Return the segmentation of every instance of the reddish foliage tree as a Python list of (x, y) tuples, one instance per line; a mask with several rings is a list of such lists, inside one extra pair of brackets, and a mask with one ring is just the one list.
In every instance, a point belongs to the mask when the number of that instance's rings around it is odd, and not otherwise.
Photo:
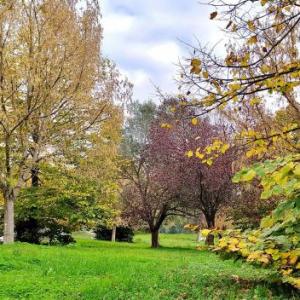
[[(182, 200), (181, 205), (197, 213), (201, 212), (204, 216), (209, 229), (215, 227), (215, 218), (219, 209), (231, 199), (233, 188), (231, 181), (232, 173), (232, 164), (235, 158), (235, 151), (232, 149), (221, 155), (215, 155), (214, 161), (211, 166), (200, 161), (201, 150), (213, 143), (214, 140), (226, 140), (228, 132), (224, 125), (212, 124), (207, 118), (199, 120), (194, 125), (191, 123), (190, 116), (196, 114), (192, 110), (185, 108), (174, 113), (167, 112), (171, 105), (168, 100), (161, 108), (160, 117), (153, 124), (150, 131), (150, 143), (148, 147), (148, 151), (152, 161), (155, 176), (157, 181), (172, 193), (177, 192)], [(194, 153), (191, 158), (186, 155), (190, 149), (198, 149), (198, 158)], [(161, 126), (163, 120), (167, 120), (169, 127)]]
[(126, 179), (126, 185), (123, 187), (122, 196), (124, 208), (122, 218), (127, 220), (130, 224), (135, 225), (142, 223), (146, 223), (151, 233), (151, 246), (155, 248), (159, 247), (159, 230), (162, 224), (168, 216), (182, 214), (181, 208), (181, 199), (179, 193), (176, 193), (176, 189), (169, 190), (167, 186), (158, 181), (158, 176), (154, 173), (157, 171), (153, 166), (155, 165), (146, 151), (142, 153), (141, 157), (135, 159), (135, 161), (131, 161), (127, 166), (123, 168), (123, 178)]
[[(202, 119), (196, 126), (191, 124), (189, 116), (194, 113), (185, 109), (174, 114), (169, 112), (170, 101), (165, 101), (159, 109), (157, 117), (153, 119), (149, 131), (147, 141), (142, 150), (123, 170), (123, 176), (126, 180), (126, 184), (123, 190), (124, 210), (124, 216), (133, 221), (141, 220), (148, 224), (152, 237), (152, 247), (158, 247), (158, 235), (160, 227), (166, 218), (171, 215), (190, 215), (194, 216), (203, 213), (209, 228), (215, 227), (215, 217), (220, 207), (230, 200), (232, 191), (231, 176), (231, 167), (234, 156), (233, 150), (227, 151), (226, 154), (215, 157), (214, 164), (210, 166), (203, 164), (199, 158), (186, 156), (187, 151), (198, 148), (202, 149), (216, 139), (224, 139), (226, 131), (224, 126), (210, 124), (209, 119)], [(166, 122), (170, 126), (165, 126)]]

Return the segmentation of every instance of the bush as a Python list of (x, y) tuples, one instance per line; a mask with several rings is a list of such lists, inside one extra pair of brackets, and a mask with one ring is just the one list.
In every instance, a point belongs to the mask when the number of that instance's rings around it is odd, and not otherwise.
[(236, 183), (258, 180), (262, 188), (261, 199), (266, 200), (275, 197), (280, 197), (284, 196), (288, 199), (281, 202), (275, 210), (267, 217), (261, 220), (260, 227), (256, 230), (227, 232), (220, 240), (214, 251), (231, 253), (247, 259), (247, 261), (258, 263), (264, 265), (271, 265), (277, 269), (282, 281), (290, 284), (299, 289), (300, 289), (300, 183), (300, 154), (293, 154), (271, 160), (257, 163), (236, 173), (232, 181)]
[(179, 216), (173, 216), (166, 220), (167, 221), (163, 224), (162, 225), (160, 229), (160, 233), (173, 234), (185, 233), (189, 233), (189, 230), (186, 230), (184, 226), (190, 221), (190, 217), (189, 219)]
[(214, 247), (214, 251), (224, 254), (224, 253), (246, 259), (247, 261), (265, 266), (272, 266), (278, 270), (278, 274), (281, 278), (283, 282), (287, 282), (300, 290), (300, 196), (283, 202), (273, 211), (271, 215), (261, 220), (260, 228), (256, 230), (250, 230), (243, 232), (239, 230), (229, 230), (222, 233), (222, 237)]
[[(134, 235), (133, 231), (130, 227), (120, 226), (116, 228), (116, 241), (121, 242), (133, 242), (133, 239)], [(110, 229), (102, 225), (98, 225), (94, 231), (95, 233), (95, 238), (98, 240), (111, 240), (112, 234), (112, 229)]]
[(54, 244), (60, 244), (64, 245), (75, 242), (71, 235), (71, 233), (67, 227), (61, 224), (59, 224), (54, 220), (39, 220), (32, 218), (25, 220), (17, 220), (15, 229), (16, 231), (16, 240), (23, 242), (38, 244), (44, 243), (53, 245)]

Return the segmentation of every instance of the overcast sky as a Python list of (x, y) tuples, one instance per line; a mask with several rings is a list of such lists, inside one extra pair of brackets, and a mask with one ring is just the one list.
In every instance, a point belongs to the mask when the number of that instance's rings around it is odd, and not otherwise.
[(218, 22), (209, 20), (209, 13), (212, 12), (212, 8), (207, 6), (200, 5), (197, 0), (102, 0), (102, 7), (104, 35), (103, 53), (107, 56), (115, 61), (123, 74), (125, 74), (134, 85), (134, 98), (143, 101), (151, 98), (154, 94), (153, 84), (157, 85), (163, 90), (167, 92), (177, 91), (174, 79), (177, 73), (178, 69), (175, 65), (181, 57), (188, 55), (188, 50), (181, 41), (196, 43), (196, 36), (203, 44), (212, 44), (222, 40), (222, 34), (218, 28)]

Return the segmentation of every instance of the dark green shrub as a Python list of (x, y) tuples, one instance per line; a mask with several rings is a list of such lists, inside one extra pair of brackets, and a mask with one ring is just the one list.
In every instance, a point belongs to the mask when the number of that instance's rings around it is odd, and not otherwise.
[[(130, 227), (120, 226), (116, 228), (116, 241), (121, 242), (133, 242), (133, 239), (134, 235), (133, 231)], [(111, 240), (112, 234), (112, 229), (110, 229), (102, 225), (98, 225), (95, 229), (94, 231), (95, 233), (95, 238), (99, 240)]]
[(60, 244), (64, 245), (75, 242), (75, 241), (72, 237), (70, 230), (66, 226), (59, 224), (54, 220), (45, 219), (39, 220), (32, 218), (22, 220), (16, 220), (16, 228), (15, 226), (16, 234), (16, 240), (23, 242), (38, 244), (44, 243), (53, 245), (54, 244)]
[(15, 227), (16, 235), (16, 240), (18, 241), (32, 243), (36, 244), (40, 244), (41, 242), (42, 236), (42, 232), (41, 234), (42, 229), (40, 225), (36, 219), (31, 218), (27, 220), (22, 220), (16, 221)]

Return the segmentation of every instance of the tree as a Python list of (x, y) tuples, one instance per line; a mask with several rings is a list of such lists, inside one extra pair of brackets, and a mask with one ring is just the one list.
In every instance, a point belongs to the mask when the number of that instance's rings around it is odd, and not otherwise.
[[(297, 98), (296, 90), (299, 83), (297, 79), (299, 75), (299, 51), (296, 37), (299, 31), (299, 6), (292, 1), (237, 1), (233, 3), (221, 1), (212, 1), (211, 3), (216, 11), (211, 14), (211, 19), (219, 19), (227, 22), (226, 31), (228, 38), (226, 46), (227, 53), (226, 57), (218, 57), (209, 49), (200, 45), (195, 47), (193, 57), (189, 60), (190, 66), (182, 64), (182, 86), (186, 88), (191, 99), (196, 97), (195, 101), (191, 104), (197, 106), (197, 114), (200, 115), (215, 111), (236, 117), (235, 116), (246, 107), (252, 106), (265, 126), (254, 129), (250, 128), (239, 131), (237, 137), (248, 146), (248, 156), (261, 156), (283, 144), (289, 144), (289, 148), (298, 151), (298, 144), (294, 141), (299, 139), (299, 105)], [(271, 103), (273, 111), (281, 107), (280, 102), (281, 100), (287, 108), (290, 118), (283, 122), (270, 122), (265, 118), (266, 106)]]
[[(75, 170), (71, 170), (50, 166), (46, 164), (40, 164), (40, 180), (43, 186), (23, 188), (17, 198), (15, 209), (16, 239), (23, 242), (36, 243), (46, 242), (45, 237), (50, 244), (59, 242), (64, 244), (73, 241), (71, 234), (73, 230), (78, 230), (83, 226), (91, 228), (98, 218), (103, 215), (105, 210), (103, 204), (99, 200), (98, 196), (101, 191), (100, 186), (95, 184), (93, 180), (84, 176), (80, 176)], [(70, 238), (66, 239), (67, 235)]]
[(148, 135), (151, 124), (155, 118), (157, 108), (154, 102), (150, 101), (144, 103), (140, 103), (136, 101), (129, 104), (128, 107), (128, 112), (129, 116), (127, 117), (126, 122), (124, 128), (124, 140), (122, 144), (122, 151), (125, 156), (130, 158), (138, 156), (147, 144), (149, 139)]
[(126, 160), (122, 168), (123, 188), (122, 194), (124, 210), (123, 217), (129, 219), (131, 223), (138, 223), (143, 222), (147, 224), (151, 233), (151, 246), (156, 249), (159, 245), (159, 230), (163, 222), (168, 216), (178, 214), (178, 208), (180, 205), (180, 195), (176, 192), (170, 191), (161, 181), (157, 180), (156, 165), (153, 158), (148, 151), (150, 140), (149, 131), (156, 117), (156, 110), (154, 104), (150, 103), (141, 104), (135, 103), (132, 117), (127, 121), (127, 125), (125, 131), (125, 145), (128, 149), (125, 153)]
[[(124, 204), (126, 208), (125, 214), (147, 223), (152, 235), (152, 246), (157, 248), (159, 228), (167, 217), (177, 215), (195, 215), (195, 209), (199, 217), (200, 212), (204, 214), (209, 228), (215, 227), (215, 216), (220, 207), (230, 200), (232, 188), (231, 179), (231, 166), (233, 159), (233, 151), (217, 158), (213, 167), (209, 160), (202, 164), (199, 160), (203, 155), (199, 152), (209, 147), (211, 142), (220, 144), (223, 137), (224, 127), (210, 124), (207, 119), (193, 121), (194, 124), (190, 122), (189, 117), (193, 112), (183, 108), (179, 111), (169, 110), (170, 106), (177, 103), (177, 99), (170, 99), (160, 106), (157, 112), (157, 116), (152, 120), (147, 137), (147, 142), (134, 160), (131, 160), (123, 171), (128, 184), (123, 191)], [(195, 157), (193, 152), (190, 148), (195, 149)]]
[(1, 100), (0, 129), (2, 163), (0, 183), (5, 200), (5, 223), (4, 238), (7, 243), (14, 241), (14, 204), (24, 184), (32, 178), (32, 185), (39, 185), (39, 163), (43, 160), (71, 163), (75, 154), (79, 155), (84, 150), (90, 147), (89, 138), (91, 134), (101, 130), (101, 124), (107, 120), (114, 110), (110, 110), (118, 82), (114, 68), (101, 57), (101, 45), (102, 31), (99, 18), (99, 9), (97, 1), (65, 1), (31, 0), (27, 1), (1, 2), (0, 46), (1, 50), (0, 65), (0, 96)]
[(140, 161), (131, 162), (131, 165), (124, 168), (123, 177), (129, 183), (123, 187), (122, 197), (124, 209), (123, 210), (123, 217), (129, 220), (130, 224), (140, 224), (146, 223), (151, 233), (151, 247), (155, 248), (159, 247), (159, 230), (162, 224), (168, 216), (177, 214), (177, 208), (180, 204), (180, 199), (178, 195), (170, 194), (168, 190), (164, 188), (161, 184), (154, 179), (154, 175), (150, 165), (148, 163), (143, 157)]
[[(153, 159), (157, 181), (166, 187), (170, 193), (172, 192), (180, 194), (185, 201), (181, 208), (186, 214), (188, 208), (197, 211), (199, 218), (199, 211), (204, 215), (208, 228), (215, 228), (215, 218), (218, 211), (228, 203), (231, 199), (233, 188), (231, 181), (232, 171), (232, 164), (236, 157), (234, 149), (227, 151), (228, 146), (227, 142), (230, 142), (230, 134), (225, 125), (213, 124), (206, 118), (194, 118), (191, 123), (190, 116), (194, 115), (193, 109), (183, 107), (179, 108), (175, 108), (179, 100), (174, 98), (168, 100), (161, 106), (160, 117), (152, 126), (149, 137), (150, 141), (149, 146), (149, 152)], [(221, 145), (221, 154), (214, 154), (214, 163), (212, 163), (211, 158), (204, 160), (204, 153), (212, 152)]]
[[(299, 257), (299, 190), (299, 130), (300, 110), (297, 94), (299, 87), (299, 46), (298, 42), (300, 15), (299, 4), (294, 1), (276, 1), (265, 0), (261, 1), (238, 1), (234, 2), (212, 1), (211, 3), (216, 11), (211, 13), (210, 18), (215, 20), (219, 15), (221, 20), (227, 21), (226, 30), (229, 38), (226, 47), (226, 57), (219, 57), (201, 45), (194, 48), (193, 55), (188, 64), (182, 64), (181, 85), (186, 88), (187, 94), (184, 105), (197, 107), (196, 115), (204, 115), (210, 112), (217, 112), (228, 117), (229, 121), (234, 121), (234, 127), (236, 131), (235, 146), (242, 146), (247, 151), (239, 166), (252, 163), (252, 166), (243, 169), (234, 176), (233, 180), (236, 184), (256, 180), (262, 188), (261, 199), (283, 198), (276, 209), (268, 216), (262, 220), (258, 230), (248, 231), (241, 235), (239, 232), (232, 232), (219, 241), (216, 250), (231, 252), (246, 257), (248, 261), (256, 261), (265, 265), (270, 264), (276, 265), (285, 282), (300, 288), (298, 269), (294, 266)], [(247, 123), (249, 116), (255, 118), (250, 126)], [(260, 161), (253, 164), (253, 158)], [(280, 261), (281, 255), (286, 257)]]

